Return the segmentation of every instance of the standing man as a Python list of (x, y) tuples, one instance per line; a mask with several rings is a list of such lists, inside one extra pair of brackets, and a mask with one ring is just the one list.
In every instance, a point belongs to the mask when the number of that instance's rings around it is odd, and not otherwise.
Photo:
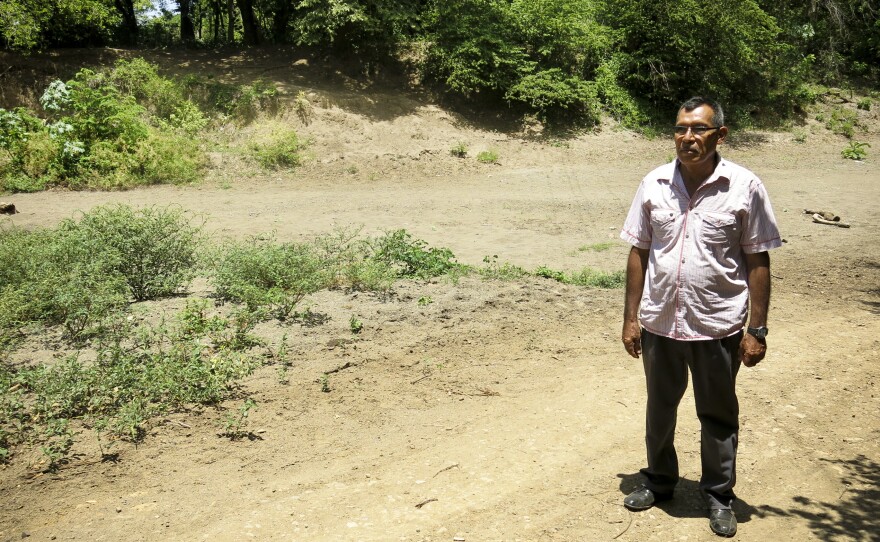
[(713, 100), (694, 96), (680, 107), (674, 129), (677, 159), (650, 172), (640, 183), (620, 237), (633, 245), (628, 258), (622, 341), (628, 353), (635, 358), (642, 356), (647, 386), (646, 444), (648, 466), (641, 470), (647, 482), (623, 500), (630, 510), (644, 510), (663, 500), (671, 499), (680, 474), (674, 444), (677, 410), (691, 372), (697, 413), (701, 426), (702, 475), (699, 485), (710, 509), (710, 528), (718, 535), (733, 536), (737, 528), (733, 510), (739, 411), (734, 382), (741, 363), (751, 368), (765, 357), (771, 276), (768, 251), (782, 244), (765, 186), (752, 172), (721, 157), (715, 149), (728, 135), (721, 106)]

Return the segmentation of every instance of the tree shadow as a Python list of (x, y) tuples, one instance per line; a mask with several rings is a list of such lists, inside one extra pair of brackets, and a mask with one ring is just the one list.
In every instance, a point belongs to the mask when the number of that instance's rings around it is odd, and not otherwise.
[[(677, 486), (672, 500), (660, 502), (653, 508), (660, 510), (675, 518), (708, 518), (708, 505), (700, 490), (698, 481), (682, 477)], [(756, 515), (761, 515), (760, 510), (738, 497), (731, 506), (739, 523), (747, 523)], [(644, 482), (644, 477), (639, 473), (631, 474), (618, 474), (620, 481), (619, 489), (624, 496), (641, 486)]]
[[(860, 299), (861, 303), (867, 306), (870, 312), (880, 315), (880, 285), (875, 282), (873, 286), (861, 291), (869, 297), (874, 299)], [(865, 268), (875, 273), (880, 270), (880, 262), (874, 261), (866, 261), (862, 263)]]
[(763, 133), (751, 131), (742, 131), (732, 130), (725, 141), (725, 145), (737, 150), (743, 150), (758, 147), (765, 144), (769, 141), (768, 137)]
[(794, 507), (787, 510), (770, 506), (763, 506), (758, 510), (761, 516), (770, 515), (799, 518), (806, 520), (819, 539), (828, 541), (837, 540), (854, 540), (858, 532), (868, 534), (866, 540), (878, 540), (880, 536), (880, 517), (877, 512), (880, 508), (880, 463), (863, 455), (850, 460), (822, 460), (844, 469), (843, 483), (846, 487), (839, 498), (832, 502), (818, 501), (805, 496), (797, 496), (793, 500), (803, 507)]

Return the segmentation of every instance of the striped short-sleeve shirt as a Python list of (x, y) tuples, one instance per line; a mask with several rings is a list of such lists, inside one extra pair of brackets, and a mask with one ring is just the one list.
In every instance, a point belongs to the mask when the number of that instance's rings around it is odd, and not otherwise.
[(698, 340), (722, 338), (738, 332), (746, 323), (749, 298), (744, 254), (762, 252), (781, 246), (782, 242), (766, 189), (756, 175), (747, 169), (719, 157), (715, 171), (690, 197), (677, 167), (677, 160), (656, 169), (647, 175), (640, 184), (621, 232), (622, 239), (639, 248), (649, 249), (649, 261), (639, 314), (641, 326), (653, 333), (679, 340)]

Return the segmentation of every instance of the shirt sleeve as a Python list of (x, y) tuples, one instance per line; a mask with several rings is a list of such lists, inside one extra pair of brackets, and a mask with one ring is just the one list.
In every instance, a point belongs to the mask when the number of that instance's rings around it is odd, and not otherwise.
[(754, 179), (750, 188), (749, 207), (744, 219), (741, 245), (744, 252), (750, 254), (762, 252), (782, 246), (782, 242), (768, 194), (761, 180)]
[(643, 180), (639, 185), (635, 196), (633, 200), (622, 230), (619, 237), (637, 248), (644, 249), (650, 248), (652, 237), (652, 232), (650, 224), (650, 212), (645, 203), (645, 181)]

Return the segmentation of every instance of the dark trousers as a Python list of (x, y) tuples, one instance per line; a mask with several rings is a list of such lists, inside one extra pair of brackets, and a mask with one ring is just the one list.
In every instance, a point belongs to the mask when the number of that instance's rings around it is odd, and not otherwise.
[(678, 460), (674, 446), (674, 437), (679, 403), (687, 387), (689, 369), (692, 376), (697, 415), (701, 425), (701, 451), (702, 473), (699, 486), (707, 498), (710, 508), (729, 508), (734, 498), (735, 466), (739, 427), (738, 418), (739, 409), (735, 389), (735, 380), (740, 364), (737, 354), (742, 332), (723, 339), (691, 341), (680, 341), (656, 335), (642, 329), (642, 354), (647, 386), (646, 440), (648, 465), (642, 472), (647, 478), (647, 487), (655, 492), (671, 493), (679, 479)]

